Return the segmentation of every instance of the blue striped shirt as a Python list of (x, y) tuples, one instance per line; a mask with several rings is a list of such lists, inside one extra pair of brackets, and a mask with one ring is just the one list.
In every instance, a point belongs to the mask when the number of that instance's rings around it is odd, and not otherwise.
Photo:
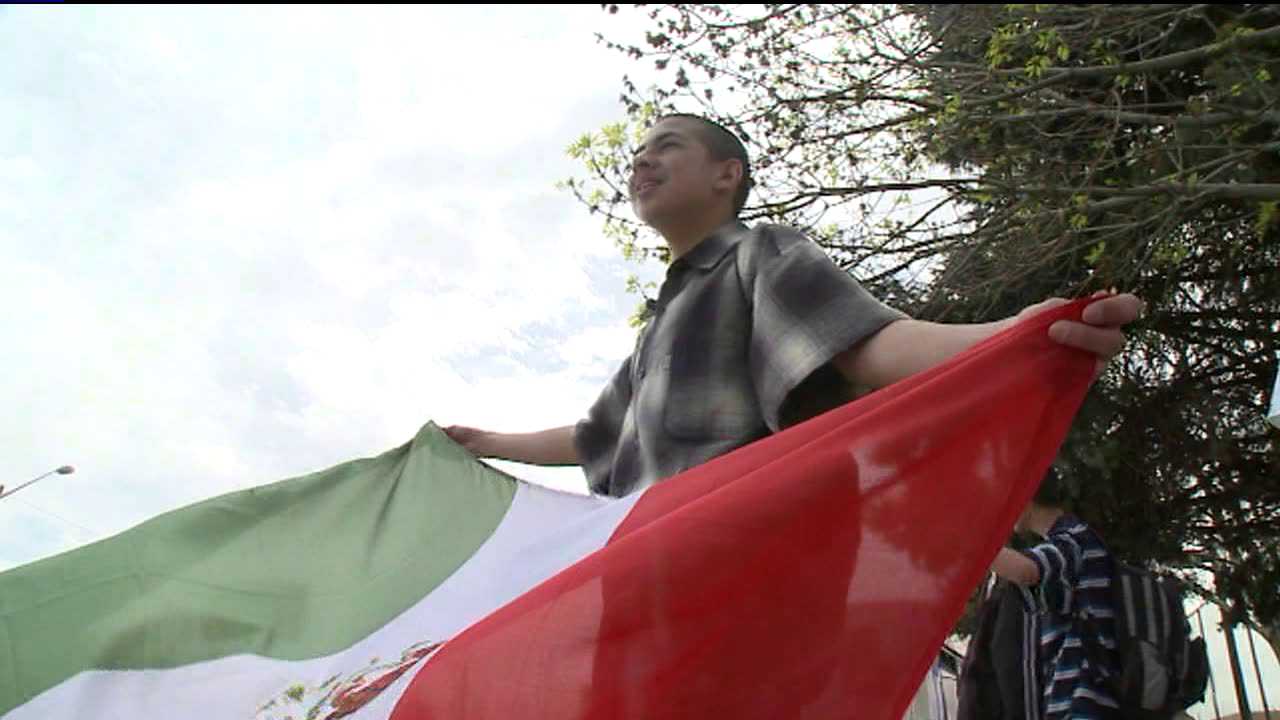
[[(1074, 515), (1064, 514), (1051, 528), (1045, 541), (1023, 553), (1039, 567), (1040, 581), (1032, 595), (1039, 622), (1039, 685), (1043, 688), (1042, 709), (1045, 720), (1091, 720), (1114, 717), (1118, 703), (1102, 681), (1117, 673), (1116, 628), (1110, 588), (1115, 564), (1099, 537)], [(1083, 644), (1087, 630), (1080, 617), (1082, 613), (1090, 616), (1095, 647), (1106, 648), (1104, 668), (1091, 661)]]

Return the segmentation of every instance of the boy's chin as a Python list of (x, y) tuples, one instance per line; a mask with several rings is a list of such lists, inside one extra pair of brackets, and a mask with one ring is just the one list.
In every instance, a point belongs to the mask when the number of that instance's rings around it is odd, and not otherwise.
[(653, 229), (659, 230), (666, 224), (667, 216), (656, 209), (651, 207), (637, 207), (633, 206), (633, 210), (637, 218), (643, 223)]

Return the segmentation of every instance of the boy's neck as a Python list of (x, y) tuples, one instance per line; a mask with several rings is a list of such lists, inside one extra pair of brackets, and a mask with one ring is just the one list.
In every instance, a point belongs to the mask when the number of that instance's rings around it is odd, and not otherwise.
[(672, 261), (684, 256), (721, 226), (730, 221), (736, 219), (733, 215), (726, 216), (720, 213), (715, 213), (702, 218), (697, 218), (678, 225), (675, 224), (658, 229), (670, 249)]

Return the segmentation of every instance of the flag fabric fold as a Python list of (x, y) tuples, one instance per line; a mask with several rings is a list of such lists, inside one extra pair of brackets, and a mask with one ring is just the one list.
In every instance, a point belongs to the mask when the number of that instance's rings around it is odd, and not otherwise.
[(276, 720), (484, 718), (900, 718), (979, 579), (1057, 451), (1092, 378), (1094, 357), (1051, 343), (1045, 329), (1056, 319), (1079, 316), (1084, 300), (1031, 319), (918, 376), (622, 499), (576, 496), (522, 483), (478, 463), (430, 424), (402, 448), (312, 475), (229, 495), (169, 513), (101, 542), (0, 575), (0, 711), (5, 718), (186, 717)]

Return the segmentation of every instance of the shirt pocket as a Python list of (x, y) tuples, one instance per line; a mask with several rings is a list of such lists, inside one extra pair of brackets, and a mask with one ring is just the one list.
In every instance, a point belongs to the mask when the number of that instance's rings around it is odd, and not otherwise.
[(674, 348), (659, 364), (666, 377), (668, 392), (663, 411), (664, 428), (671, 437), (686, 441), (739, 439), (759, 435), (764, 425), (747, 368), (746, 352), (731, 343), (690, 343)]

